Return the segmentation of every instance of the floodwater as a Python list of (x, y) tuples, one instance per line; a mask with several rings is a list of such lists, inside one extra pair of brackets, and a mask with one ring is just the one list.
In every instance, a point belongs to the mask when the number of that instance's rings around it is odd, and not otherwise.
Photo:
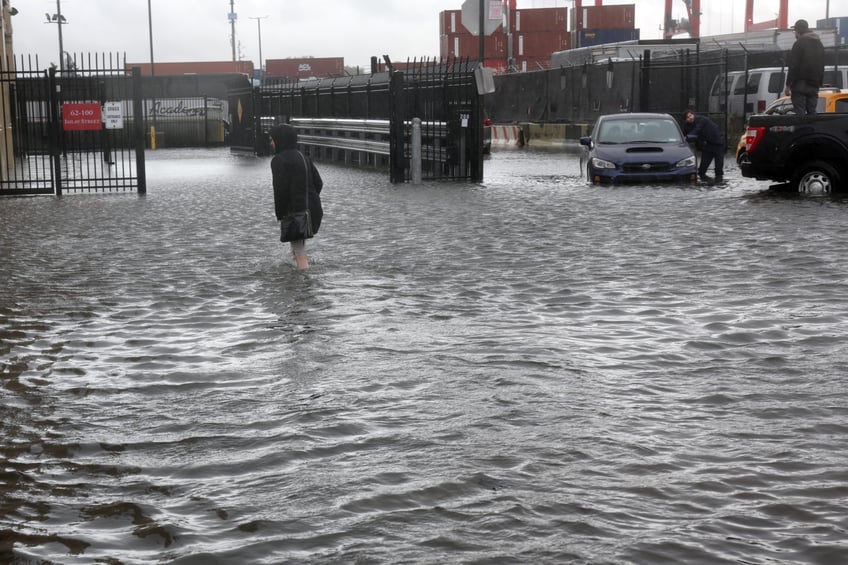
[(575, 152), (495, 149), (482, 184), (391, 185), (386, 174), (323, 164), (325, 220), (317, 237), (308, 243), (313, 269), (298, 273), (276, 234), (268, 160), (232, 156), (225, 149), (148, 152), (149, 193), (0, 199), (0, 464), (0, 563), (223, 564), (336, 563), (379, 564), (840, 564), (848, 562), (848, 261), (848, 200), (774, 193), (730, 168), (726, 185), (590, 187), (580, 177)]

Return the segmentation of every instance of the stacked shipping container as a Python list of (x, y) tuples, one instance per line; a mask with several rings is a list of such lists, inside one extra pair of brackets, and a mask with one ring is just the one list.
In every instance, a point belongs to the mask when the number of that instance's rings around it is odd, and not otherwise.
[[(566, 29), (567, 8), (544, 8), (538, 9), (514, 10), (509, 18), (510, 30), (505, 30), (502, 24), (492, 34), (484, 36), (483, 55), (483, 64), (500, 72), (507, 72), (509, 64), (508, 58), (510, 54), (509, 44), (510, 36), (512, 41), (511, 53), (516, 70), (535, 70), (548, 67), (552, 52), (568, 49), (570, 44), (570, 36)], [(480, 57), (480, 39), (478, 35), (473, 35), (462, 23), (461, 9), (440, 12), (440, 54), (442, 58), (455, 57), (469, 58), (477, 61)]]
[(838, 45), (848, 45), (848, 17), (838, 17), (834, 18), (816, 20), (816, 29), (835, 29), (837, 42)]
[(272, 59), (266, 60), (266, 69), (265, 73), (266, 79), (285, 79), (289, 81), (296, 82), (303, 79), (337, 77), (345, 76), (343, 57), (300, 57), (302, 58)]
[(571, 28), (575, 34), (572, 40), (573, 47), (586, 47), (631, 40), (638, 40), (640, 36), (639, 30), (635, 28), (635, 4), (628, 5), (590, 6), (583, 6), (581, 10), (573, 10)]
[[(580, 10), (571, 10), (571, 31), (567, 30), (567, 8), (517, 9), (508, 15), (509, 29), (505, 30), (503, 24), (483, 39), (483, 64), (501, 73), (509, 70), (509, 59), (512, 55), (513, 70), (523, 71), (549, 68), (551, 54), (574, 47), (585, 47), (640, 39), (640, 32), (635, 27), (635, 4), (611, 5), (582, 6)], [(475, 60), (480, 59), (480, 37), (470, 33), (462, 23), (462, 10), (448, 10), (440, 13), (440, 53), (442, 57), (465, 57)]]

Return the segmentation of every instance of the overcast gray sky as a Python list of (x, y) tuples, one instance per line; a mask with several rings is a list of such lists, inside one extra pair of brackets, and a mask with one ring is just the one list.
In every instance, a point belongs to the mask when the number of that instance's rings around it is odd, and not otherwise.
[[(259, 33), (261, 25), (262, 59), (278, 59), (303, 56), (326, 57), (344, 57), (346, 65), (368, 67), (371, 56), (387, 54), (394, 60), (439, 56), (439, 12), (461, 8), (463, 0), (233, 0), (236, 20), (237, 59), (251, 60), (259, 67)], [(230, 14), (230, 0), (149, 0), (152, 11), (153, 57), (156, 62), (189, 61), (232, 61)], [(148, 0), (61, 0), (61, 11), (68, 23), (62, 27), (64, 51), (74, 54), (85, 53), (126, 54), (128, 62), (150, 62)], [(57, 0), (10, 0), (19, 12), (12, 20), (17, 55), (38, 55), (41, 68), (59, 60), (58, 25), (46, 23), (46, 15), (57, 13)], [(702, 36), (743, 32), (745, 10), (743, 0), (702, 0)], [(605, 0), (603, 5), (636, 4), (636, 23), (643, 39), (660, 39), (665, 0)], [(848, 16), (848, 0), (791, 0), (789, 8), (789, 23), (804, 17), (814, 26), (816, 20), (824, 18), (828, 7), (831, 17)], [(757, 21), (774, 19), (780, 0), (755, 0)], [(573, 7), (573, 0), (518, 0), (517, 8)], [(684, 0), (673, 0), (675, 18), (686, 17)]]

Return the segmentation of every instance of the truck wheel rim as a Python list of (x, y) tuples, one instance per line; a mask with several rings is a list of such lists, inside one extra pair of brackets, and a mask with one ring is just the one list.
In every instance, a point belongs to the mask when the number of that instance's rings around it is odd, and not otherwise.
[(802, 192), (813, 193), (825, 193), (830, 192), (830, 180), (827, 176), (817, 172), (809, 173), (802, 178), (800, 185), (800, 189)]

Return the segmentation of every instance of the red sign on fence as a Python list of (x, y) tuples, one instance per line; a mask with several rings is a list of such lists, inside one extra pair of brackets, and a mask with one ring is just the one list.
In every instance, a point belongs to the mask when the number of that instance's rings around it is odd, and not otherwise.
[(90, 130), (98, 130), (102, 129), (101, 105), (96, 103), (66, 103), (62, 105), (63, 130), (67, 131)]

